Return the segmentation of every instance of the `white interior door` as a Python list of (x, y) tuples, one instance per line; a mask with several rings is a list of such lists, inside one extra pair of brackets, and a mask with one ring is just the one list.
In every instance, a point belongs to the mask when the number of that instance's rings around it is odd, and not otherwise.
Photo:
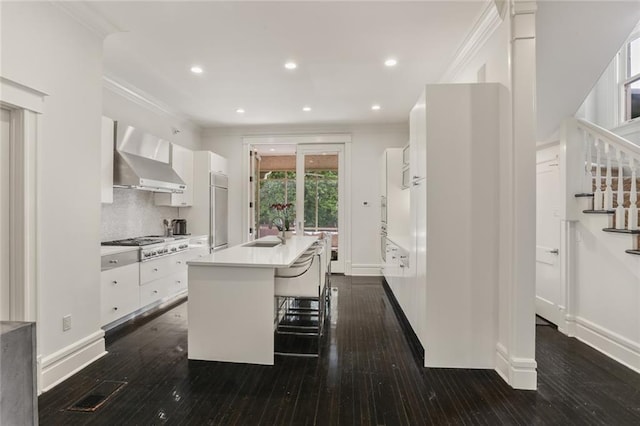
[(297, 235), (303, 230), (304, 234), (313, 235), (328, 233), (332, 236), (332, 260), (331, 264), (332, 272), (339, 273), (344, 273), (345, 267), (345, 208), (344, 144), (298, 144), (296, 158), (296, 221), (295, 228)]
[(539, 162), (537, 166), (537, 188), (536, 203), (537, 207), (536, 218), (537, 223), (536, 236), (536, 314), (559, 326), (562, 319), (559, 307), (562, 303), (560, 276), (560, 255), (558, 251), (560, 246), (561, 225), (560, 218), (560, 177), (557, 159)]
[(1, 113), (0, 148), (0, 320), (11, 320), (11, 314), (10, 310), (11, 306), (10, 267), (10, 254), (9, 247), (10, 241), (9, 228), (10, 176), (10, 148), (11, 126), (11, 111), (4, 109), (0, 109)]

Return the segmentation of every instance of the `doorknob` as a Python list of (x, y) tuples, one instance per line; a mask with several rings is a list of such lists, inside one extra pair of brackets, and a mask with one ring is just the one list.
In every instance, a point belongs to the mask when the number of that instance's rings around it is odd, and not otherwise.
[(557, 249), (554, 249), (546, 251), (551, 254), (559, 254), (559, 250)]

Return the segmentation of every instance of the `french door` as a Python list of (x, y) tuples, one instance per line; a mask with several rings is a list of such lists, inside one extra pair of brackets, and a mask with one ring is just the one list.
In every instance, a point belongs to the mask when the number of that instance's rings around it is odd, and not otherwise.
[(344, 208), (345, 204), (344, 144), (298, 144), (296, 156), (296, 217), (295, 230), (298, 235), (329, 235), (332, 246), (332, 272), (345, 273), (345, 244), (344, 231), (345, 221)]

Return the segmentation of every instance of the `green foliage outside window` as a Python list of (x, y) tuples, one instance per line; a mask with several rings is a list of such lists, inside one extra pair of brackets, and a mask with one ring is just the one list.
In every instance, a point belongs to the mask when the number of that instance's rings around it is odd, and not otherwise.
[[(305, 228), (309, 229), (320, 228), (337, 228), (338, 222), (338, 175), (336, 171), (312, 171), (305, 176)], [(268, 226), (278, 213), (269, 207), (275, 203), (292, 203), (296, 205), (296, 172), (271, 171), (259, 181), (259, 225)], [(317, 202), (317, 224), (316, 221), (316, 200)]]

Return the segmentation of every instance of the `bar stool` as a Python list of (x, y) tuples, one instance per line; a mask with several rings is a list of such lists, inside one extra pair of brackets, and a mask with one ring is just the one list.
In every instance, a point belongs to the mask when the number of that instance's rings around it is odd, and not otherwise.
[[(275, 327), (277, 334), (297, 336), (302, 338), (317, 337), (318, 341), (318, 353), (300, 352), (275, 352), (281, 355), (318, 357), (320, 350), (320, 340), (324, 331), (324, 322), (326, 314), (326, 256), (323, 240), (318, 240), (289, 267), (276, 269), (274, 290), (276, 301)], [(292, 317), (296, 321), (289, 321)], [(318, 318), (314, 323), (313, 318)], [(304, 323), (303, 318), (308, 320)]]

